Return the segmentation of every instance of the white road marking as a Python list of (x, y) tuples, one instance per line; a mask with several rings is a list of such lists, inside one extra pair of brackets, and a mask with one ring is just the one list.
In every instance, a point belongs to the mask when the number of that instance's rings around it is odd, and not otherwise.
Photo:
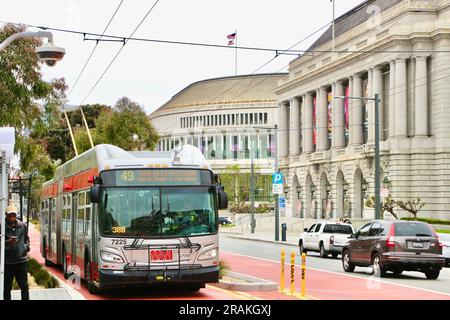
[[(387, 284), (392, 285), (413, 289), (419, 290), (431, 293), (443, 295), (450, 297), (450, 293), (442, 292), (429, 289), (402, 284), (400, 284), (393, 282), (376, 278), (370, 278), (370, 280), (376, 281)], [(351, 277), (364, 280), (368, 280), (368, 278), (349, 274), (326, 270), (321, 269), (312, 267), (307, 267), (307, 269), (329, 273), (338, 275), (343, 276)], [(274, 263), (280, 263), (279, 261), (262, 258), (235, 253), (223, 250), (222, 252), (224, 252), (235, 255), (243, 257), (248, 257), (256, 259), (263, 261), (266, 261)], [(296, 264), (294, 265), (298, 267), (302, 267), (300, 265)], [(290, 265), (289, 263), (285, 263), (285, 265)]]

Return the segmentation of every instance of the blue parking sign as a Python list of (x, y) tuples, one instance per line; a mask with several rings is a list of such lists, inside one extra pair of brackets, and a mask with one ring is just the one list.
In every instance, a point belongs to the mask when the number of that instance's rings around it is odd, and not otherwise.
[(281, 173), (274, 173), (272, 179), (272, 183), (275, 184), (283, 184), (283, 174)]

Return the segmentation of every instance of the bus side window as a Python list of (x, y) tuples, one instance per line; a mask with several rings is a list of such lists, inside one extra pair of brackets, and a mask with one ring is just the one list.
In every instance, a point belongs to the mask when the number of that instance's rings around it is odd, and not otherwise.
[(49, 199), (45, 200), (45, 205), (44, 216), (44, 220), (46, 228), (48, 228), (49, 220), (49, 200), (47, 200)]
[(51, 212), (51, 230), (52, 232), (56, 232), (56, 198), (52, 198), (50, 204), (51, 202), (50, 214)]
[(84, 192), (80, 192), (78, 193), (77, 210), (77, 235), (81, 235), (85, 234), (84, 227), (85, 211), (85, 207), (86, 193)]
[(67, 221), (66, 210), (67, 200), (67, 196), (63, 196), (62, 199), (63, 203), (62, 204), (62, 233), (66, 233), (67, 231)]
[(90, 235), (91, 233), (91, 210), (90, 193), (88, 192), (85, 193), (86, 196), (85, 201), (86, 205), (85, 210), (85, 234)]
[(72, 195), (68, 194), (67, 196), (66, 219), (66, 232), (70, 234), (71, 234), (71, 227), (72, 205)]

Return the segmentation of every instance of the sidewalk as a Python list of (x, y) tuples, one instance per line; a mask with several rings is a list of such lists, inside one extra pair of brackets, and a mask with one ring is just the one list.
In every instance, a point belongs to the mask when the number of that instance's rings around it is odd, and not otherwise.
[[(67, 290), (63, 288), (57, 288), (55, 289), (38, 289), (30, 290), (30, 300), (74, 300)], [(11, 296), (12, 300), (21, 300), (21, 295), (20, 290), (13, 290), (11, 294)]]
[[(221, 228), (220, 233), (227, 236), (231, 238), (249, 240), (261, 242), (280, 244), (297, 247), (298, 245), (299, 235), (294, 232), (287, 232), (286, 238), (286, 242), (279, 241), (275, 241), (274, 232), (266, 231), (256, 231), (254, 234), (246, 232), (242, 233), (243, 232), (237, 232), (232, 230), (228, 230), (225, 228)], [(281, 231), (280, 233), (280, 241), (281, 239)]]

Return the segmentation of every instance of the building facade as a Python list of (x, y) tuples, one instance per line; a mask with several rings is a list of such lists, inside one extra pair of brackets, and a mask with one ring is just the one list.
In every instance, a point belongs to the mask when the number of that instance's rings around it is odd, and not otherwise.
[(314, 43), (308, 52), (291, 62), (288, 76), (281, 80), (276, 91), (279, 103), (280, 153), (280, 166), (286, 176), (287, 204), (287, 216), (310, 218), (335, 218), (345, 215), (355, 218), (374, 219), (374, 211), (366, 206), (367, 199), (374, 195), (374, 171), (375, 101), (363, 99), (379, 94), (381, 100), (379, 108), (380, 117), (382, 189), (396, 200), (411, 200), (419, 198), (426, 203), (419, 215), (450, 219), (450, 0), (368, 0), (337, 19), (335, 26), (335, 51), (331, 53), (333, 44), (331, 27)]
[[(214, 170), (219, 173), (224, 173), (229, 166), (236, 165), (244, 172), (249, 172), (253, 155), (253, 162), (258, 174), (269, 176), (274, 172), (275, 131), (271, 129), (278, 121), (278, 105), (277, 98), (274, 92), (278, 83), (287, 74), (260, 74), (256, 75), (238, 76), (211, 79), (197, 82), (190, 85), (177, 94), (173, 98), (150, 115), (150, 120), (160, 134), (161, 138), (158, 144), (158, 150), (170, 150), (178, 145), (189, 144), (196, 146), (202, 151)], [(270, 199), (270, 179), (262, 192)]]

